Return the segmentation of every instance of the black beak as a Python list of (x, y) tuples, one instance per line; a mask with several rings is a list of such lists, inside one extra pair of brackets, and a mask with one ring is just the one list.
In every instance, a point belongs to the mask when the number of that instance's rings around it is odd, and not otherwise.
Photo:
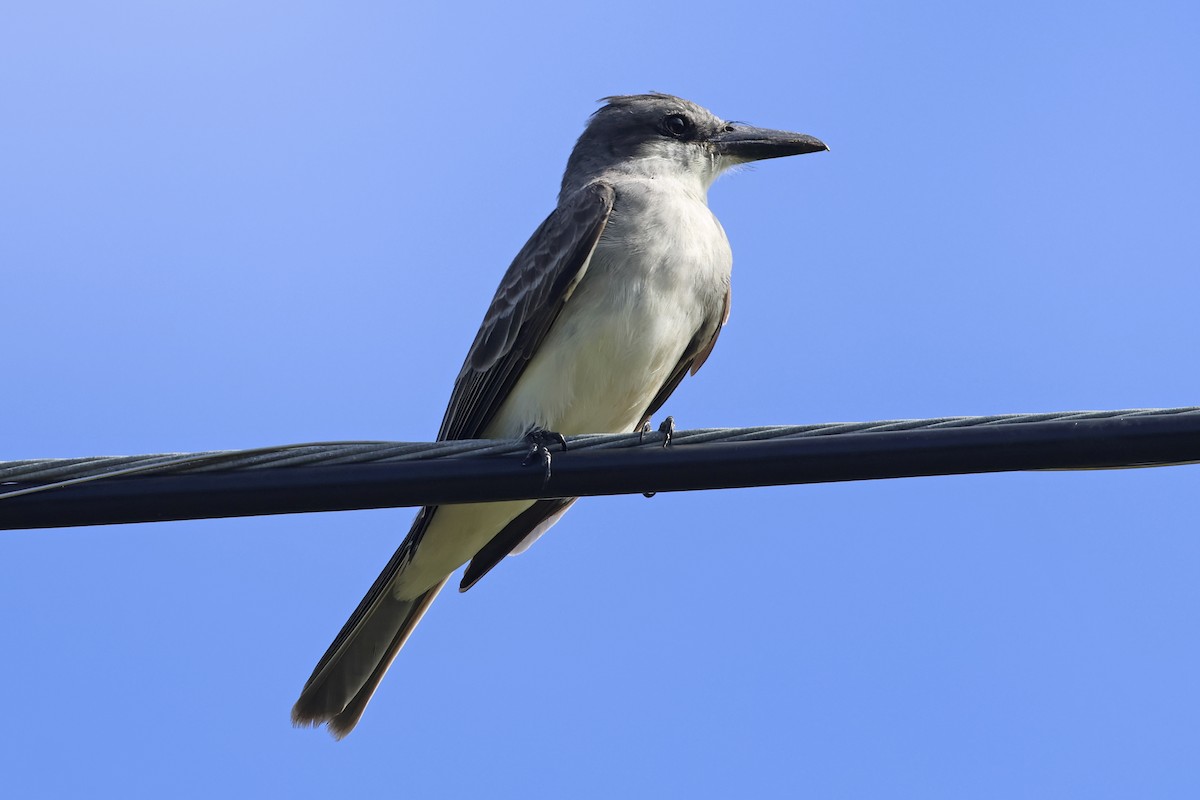
[(816, 137), (798, 133), (760, 128), (736, 123), (730, 123), (710, 140), (717, 153), (744, 162), (824, 151), (830, 149)]

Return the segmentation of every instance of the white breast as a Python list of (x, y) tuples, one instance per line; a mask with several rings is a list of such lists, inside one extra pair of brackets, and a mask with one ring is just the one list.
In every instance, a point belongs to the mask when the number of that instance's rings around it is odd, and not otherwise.
[(635, 183), (623, 181), (608, 225), (584, 276), (487, 433), (489, 437), (518, 437), (534, 426), (567, 434), (629, 431), (634, 427), (679, 362), (687, 345), (708, 318), (719, 312), (729, 283), (732, 258), (725, 233), (700, 196), (670, 189), (662, 180)]

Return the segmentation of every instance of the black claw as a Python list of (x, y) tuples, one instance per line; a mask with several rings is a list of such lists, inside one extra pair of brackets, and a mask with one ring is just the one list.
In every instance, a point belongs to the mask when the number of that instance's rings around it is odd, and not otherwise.
[[(674, 433), (676, 429), (674, 416), (667, 416), (660, 425), (658, 430), (663, 436), (662, 448), (665, 448), (672, 443)], [(643, 443), (645, 435), (650, 431), (650, 424), (648, 420), (643, 425), (639, 435), (639, 444)], [(643, 497), (650, 498), (655, 496), (656, 492), (643, 492)]]
[(674, 417), (668, 415), (660, 425), (658, 431), (663, 434), (663, 442), (662, 446), (665, 448), (672, 443), (674, 433), (676, 429)]
[(550, 481), (552, 456), (547, 444), (554, 443), (560, 444), (563, 451), (567, 450), (566, 438), (559, 433), (542, 429), (535, 429), (526, 434), (525, 439), (531, 446), (521, 465), (528, 466), (537, 461), (543, 465), (544, 473), (542, 485), (545, 486)]
[[(647, 420), (643, 425), (639, 433), (639, 444), (644, 443), (645, 434), (650, 431), (650, 422)], [(652, 491), (650, 492), (644, 492), (643, 496), (647, 498), (652, 498), (657, 493)]]
[(532, 445), (537, 445), (543, 447), (555, 443), (560, 445), (563, 451), (567, 451), (567, 444), (565, 438), (562, 434), (557, 432), (539, 428), (536, 428), (526, 433), (525, 440)]
[(538, 444), (532, 444), (528, 453), (522, 463), (522, 466), (528, 466), (537, 461), (541, 462), (543, 466), (544, 472), (542, 484), (543, 488), (548, 483), (551, 476), (551, 464), (552, 458), (549, 449), (542, 445)]
[[(663, 436), (662, 448), (665, 448), (672, 443), (675, 430), (676, 430), (674, 416), (667, 416), (660, 425), (658, 430)], [(648, 420), (643, 426), (639, 434), (639, 444), (643, 443), (645, 435), (650, 431), (650, 424)], [(650, 498), (655, 496), (656, 492), (643, 492), (643, 497)]]

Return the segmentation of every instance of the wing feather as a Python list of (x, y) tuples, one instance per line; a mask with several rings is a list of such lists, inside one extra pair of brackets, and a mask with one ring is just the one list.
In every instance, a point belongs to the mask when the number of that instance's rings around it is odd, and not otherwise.
[(608, 184), (591, 183), (562, 203), (540, 226), (514, 260), (502, 280), (457, 379), (439, 434), (439, 440), (480, 437), (558, 316), (585, 271), (613, 207), (615, 191)]

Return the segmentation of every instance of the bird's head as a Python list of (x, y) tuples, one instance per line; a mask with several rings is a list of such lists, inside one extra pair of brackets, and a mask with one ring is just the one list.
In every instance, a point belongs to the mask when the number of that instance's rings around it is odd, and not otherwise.
[(818, 139), (804, 134), (760, 128), (723, 120), (697, 104), (671, 95), (654, 93), (604, 98), (605, 105), (593, 115), (571, 154), (563, 180), (563, 191), (568, 192), (605, 173), (619, 173), (680, 180), (704, 193), (724, 169), (751, 161), (828, 150), (827, 146)]

